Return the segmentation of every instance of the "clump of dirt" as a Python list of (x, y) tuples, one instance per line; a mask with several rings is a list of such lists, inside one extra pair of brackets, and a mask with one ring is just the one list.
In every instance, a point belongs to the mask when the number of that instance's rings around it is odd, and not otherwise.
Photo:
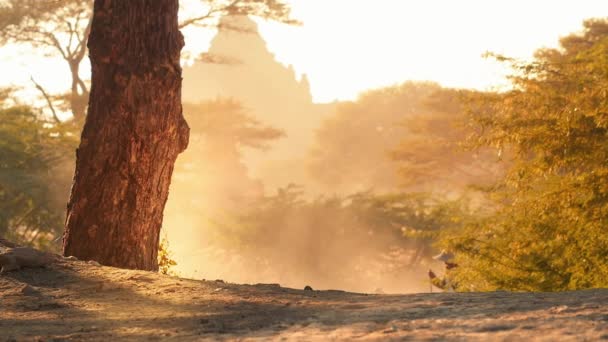
[(446, 293), (398, 295), (359, 294), (335, 290), (325, 291), (289, 289), (273, 284), (239, 285), (216, 281), (201, 281), (177, 278), (143, 271), (124, 270), (76, 260), (58, 258), (55, 262), (43, 268), (25, 268), (0, 275), (0, 341), (76, 340), (111, 341), (120, 339), (135, 340), (153, 339), (183, 341), (216, 340), (354, 340), (501, 340), (572, 341), (608, 339), (608, 290), (596, 290), (554, 293)]

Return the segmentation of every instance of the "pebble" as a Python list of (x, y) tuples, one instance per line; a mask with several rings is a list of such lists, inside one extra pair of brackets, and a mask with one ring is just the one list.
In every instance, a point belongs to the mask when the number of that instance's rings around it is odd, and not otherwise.
[(21, 293), (26, 296), (34, 296), (38, 294), (38, 292), (32, 287), (28, 285), (24, 285), (20, 290)]

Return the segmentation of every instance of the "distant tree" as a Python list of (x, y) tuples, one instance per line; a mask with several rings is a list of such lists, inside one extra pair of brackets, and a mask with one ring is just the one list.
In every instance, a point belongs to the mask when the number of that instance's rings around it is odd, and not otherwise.
[(317, 131), (315, 144), (311, 151), (308, 168), (312, 177), (327, 191), (333, 193), (350, 193), (372, 189), (379, 191), (393, 191), (400, 186), (398, 171), (398, 165), (391, 157), (390, 152), (396, 148), (409, 131), (403, 124), (407, 118), (424, 111), (424, 104), (429, 95), (441, 88), (435, 83), (424, 83), (408, 82), (401, 85), (370, 91), (362, 95), (356, 101), (339, 104), (335, 114), (326, 120)]
[[(248, 15), (290, 24), (298, 24), (299, 22), (291, 18), (291, 10), (287, 2), (283, 0), (186, 0), (182, 2), (182, 10), (190, 8), (195, 4), (202, 4), (205, 9), (205, 13), (199, 13), (188, 11), (184, 11), (186, 18), (181, 21), (179, 25), (180, 29), (191, 25), (201, 27), (212, 27), (218, 23), (214, 21), (225, 15)], [(237, 31), (242, 28), (236, 27), (231, 27)]]
[(402, 123), (407, 129), (398, 146), (391, 151), (391, 156), (398, 164), (401, 185), (406, 188), (445, 193), (464, 193), (470, 185), (481, 186), (488, 185), (497, 180), (497, 176), (501, 171), (501, 164), (495, 163), (498, 159), (494, 150), (485, 149), (472, 150), (462, 143), (473, 131), (466, 123), (464, 99), (472, 94), (468, 90), (438, 89), (424, 100), (424, 105), (423, 109), (407, 118)]
[[(181, 155), (176, 166), (176, 176), (172, 189), (176, 197), (172, 197), (170, 204), (179, 206), (179, 215), (203, 215), (206, 209), (233, 207), (245, 198), (259, 197), (264, 193), (260, 182), (250, 178), (243, 160), (244, 149), (266, 150), (271, 143), (284, 136), (283, 132), (261, 123), (248, 114), (245, 108), (237, 101), (230, 99), (219, 99), (196, 104), (184, 104), (184, 114), (191, 128), (191, 137), (188, 150)], [(187, 208), (192, 208), (192, 212), (184, 208), (183, 201)], [(204, 204), (204, 208), (194, 203)]]
[(88, 36), (90, 31), (92, 0), (5, 0), (0, 3), (0, 43), (5, 44), (9, 43), (26, 44), (40, 50), (41, 54), (58, 55), (68, 64), (72, 79), (70, 92), (66, 99), (75, 118), (81, 122), (84, 118), (89, 91), (88, 86), (81, 76), (80, 71), (80, 66), (85, 56)]
[(481, 183), (494, 172), (487, 164), (488, 155), (479, 151), (469, 151), (459, 144), (470, 133), (470, 128), (465, 126), (465, 117), (461, 102), (464, 91), (443, 88), (434, 83), (408, 82), (401, 85), (370, 91), (353, 102), (340, 104), (334, 116), (327, 119), (317, 131), (315, 145), (310, 154), (309, 170), (313, 178), (329, 192), (349, 193), (371, 189), (384, 192), (406, 191), (421, 192), (463, 192), (470, 182)]
[(218, 99), (195, 104), (184, 104), (184, 111), (191, 126), (192, 133), (201, 134), (202, 144), (206, 154), (220, 153), (219, 150), (225, 156), (228, 149), (229, 158), (237, 160), (241, 158), (239, 148), (249, 148), (265, 150), (269, 148), (271, 142), (285, 135), (282, 131), (263, 124), (249, 114), (242, 104), (233, 99)]
[(514, 89), (504, 93), (480, 93), (471, 98), (469, 114), (477, 133), (471, 137), (471, 143), (483, 148), (491, 147), (508, 158), (508, 173), (492, 190), (491, 194), (495, 201), (494, 208), (474, 224), (467, 225), (465, 229), (451, 232), (444, 237), (443, 243), (458, 253), (461, 265), (460, 281), (475, 290), (492, 289), (553, 291), (608, 286), (608, 235), (605, 230), (608, 225), (608, 66), (608, 19), (585, 20), (583, 33), (562, 37), (560, 49), (539, 49), (533, 62), (523, 62), (499, 56), (497, 58), (511, 64), (515, 68), (512, 78)]
[[(54, 101), (67, 102), (67, 108), (78, 122), (83, 123), (86, 111), (89, 92), (87, 79), (88, 75), (82, 75), (80, 68), (85, 56), (91, 25), (93, 0), (1, 0), (0, 5), (0, 44), (23, 44), (35, 48), (45, 56), (60, 57), (67, 63), (71, 74), (71, 87), (68, 95), (52, 96)], [(180, 29), (187, 26), (210, 27), (215, 25), (218, 17), (229, 14), (240, 15), (251, 15), (287, 23), (296, 23), (289, 18), (290, 10), (287, 4), (280, 0), (191, 0), (183, 1), (185, 18), (179, 23)], [(192, 8), (202, 8), (203, 13), (197, 12)]]
[(73, 255), (84, 260), (95, 260), (105, 265), (135, 269), (158, 270), (157, 254), (164, 207), (167, 200), (170, 181), (177, 155), (188, 146), (189, 128), (182, 114), (180, 52), (184, 42), (178, 27), (178, 0), (135, 0), (125, 1), (95, 0), (89, 45), (92, 70), (92, 85), (88, 111), (77, 156), (75, 176), (68, 207), (64, 240), (64, 255)]

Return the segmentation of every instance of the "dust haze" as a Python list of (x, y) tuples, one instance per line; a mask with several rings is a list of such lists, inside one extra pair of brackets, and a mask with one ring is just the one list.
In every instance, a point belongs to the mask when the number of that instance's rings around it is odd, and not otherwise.
[[(313, 288), (386, 293), (422, 292), (430, 290), (425, 270), (434, 265), (430, 257), (436, 250), (428, 238), (406, 234), (411, 231), (438, 229), (437, 212), (427, 208), (432, 198), (421, 193), (435, 193), (454, 198), (465, 191), (466, 179), (481, 179), (491, 173), (482, 166), (484, 159), (453, 148), (450, 143), (463, 135), (452, 122), (459, 114), (457, 91), (445, 89), (436, 84), (410, 82), (385, 89), (371, 90), (354, 102), (313, 103), (306, 75), (296, 75), (292, 67), (279, 64), (269, 51), (254, 22), (246, 17), (224, 17), (207, 53), (184, 69), (183, 93), (184, 113), (191, 127), (190, 146), (178, 159), (165, 212), (163, 231), (168, 239), (170, 252), (178, 264), (173, 270), (181, 276), (244, 283), (277, 283), (298, 289), (310, 284)], [(404, 199), (410, 206), (402, 207)], [(439, 125), (441, 132), (432, 130)]]

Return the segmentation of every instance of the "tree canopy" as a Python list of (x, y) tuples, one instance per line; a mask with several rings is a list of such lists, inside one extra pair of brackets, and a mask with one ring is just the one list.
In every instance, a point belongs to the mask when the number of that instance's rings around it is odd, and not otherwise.
[[(191, 128), (191, 138), (189, 148), (178, 160), (176, 167), (176, 178), (172, 188), (177, 189), (177, 202), (190, 198), (191, 201), (204, 202), (204, 208), (231, 208), (240, 200), (251, 197), (261, 196), (263, 188), (260, 182), (251, 178), (243, 160), (243, 151), (247, 148), (261, 150), (268, 149), (274, 141), (284, 136), (284, 132), (260, 122), (251, 116), (237, 100), (220, 98), (215, 100), (194, 104), (184, 104), (184, 112)], [(199, 215), (206, 210), (197, 206), (192, 214)], [(188, 213), (181, 208), (183, 215)], [(173, 199), (170, 204), (177, 204)], [(199, 194), (205, 194), (203, 199)]]
[[(71, 86), (66, 94), (42, 94), (48, 98), (52, 98), (52, 105), (71, 111), (75, 119), (82, 124), (84, 119), (89, 93), (88, 71), (83, 72), (79, 69), (86, 55), (91, 24), (93, 0), (1, 0), (0, 5), (0, 44), (4, 45), (8, 43), (26, 45), (32, 47), (44, 56), (54, 58), (60, 57), (65, 61), (71, 74)], [(180, 28), (191, 26), (207, 28), (217, 25), (217, 18), (226, 15), (250, 15), (291, 24), (298, 24), (290, 16), (290, 7), (282, 0), (192, 0), (183, 2), (180, 9), (184, 18), (180, 22)]]
[(76, 139), (65, 127), (47, 122), (41, 115), (30, 108), (21, 106), (14, 107), (0, 106), (0, 183), (0, 235), (22, 244), (32, 244), (41, 248), (57, 248), (50, 241), (61, 234), (63, 227), (64, 207), (65, 203), (62, 195), (67, 196), (69, 181), (61, 170), (62, 162), (66, 161), (66, 154), (74, 148)]
[(88, 36), (90, 32), (93, 0), (4, 0), (0, 5), (0, 44), (25, 44), (48, 56), (60, 56), (68, 65), (72, 80), (71, 88), (69, 93), (53, 97), (53, 103), (59, 101), (66, 104), (76, 120), (82, 121), (85, 114), (89, 91), (88, 86), (80, 72), (80, 66), (86, 55)]
[(582, 34), (575, 34), (562, 38), (560, 49), (544, 49), (537, 51), (535, 61), (523, 62), (497, 56), (503, 61), (512, 63), (515, 71), (511, 78), (514, 86), (513, 90), (503, 93), (480, 93), (470, 99), (470, 118), (477, 132), (469, 142), (478, 147), (491, 147), (503, 153), (509, 164), (507, 175), (491, 191), (495, 209), (463, 230), (446, 234), (444, 243), (460, 253), (462, 264), (461, 280), (473, 289), (545, 290), (564, 290), (606, 286), (608, 282), (608, 237), (606, 233), (608, 205), (608, 84), (608, 20), (586, 20)]
[(464, 113), (462, 99), (469, 92), (444, 88), (431, 82), (407, 82), (402, 84), (367, 92), (355, 101), (339, 104), (335, 114), (324, 122), (317, 131), (315, 144), (310, 154), (309, 168), (312, 178), (323, 185), (329, 192), (349, 193), (371, 189), (381, 192), (414, 191), (462, 193), (471, 181), (489, 180), (496, 169), (491, 162), (497, 158), (484, 151), (470, 151), (461, 146), (461, 142), (470, 132), (470, 128), (464, 125)]
[(472, 133), (471, 127), (465, 124), (465, 99), (471, 95), (473, 91), (442, 88), (435, 91), (423, 99), (423, 108), (405, 119), (402, 125), (407, 128), (407, 133), (403, 135), (398, 145), (391, 150), (391, 156), (398, 164), (401, 185), (410, 190), (415, 189), (433, 192), (438, 192), (448, 195), (460, 195), (468, 191), (471, 185), (481, 186), (490, 184), (496, 180), (496, 175), (501, 173), (501, 165), (497, 164), (497, 158), (494, 152), (486, 149), (471, 150), (462, 142)]
[(312, 177), (331, 192), (342, 193), (350, 193), (372, 189), (378, 191), (391, 191), (400, 185), (399, 177), (396, 169), (398, 164), (391, 158), (390, 153), (408, 133), (408, 128), (403, 124), (407, 118), (424, 111), (424, 103), (429, 95), (440, 89), (439, 85), (432, 83), (423, 83), (407, 82), (401, 85), (370, 91), (362, 95), (355, 101), (338, 104), (335, 114), (324, 121), (316, 133), (315, 144), (310, 153), (309, 170)]

